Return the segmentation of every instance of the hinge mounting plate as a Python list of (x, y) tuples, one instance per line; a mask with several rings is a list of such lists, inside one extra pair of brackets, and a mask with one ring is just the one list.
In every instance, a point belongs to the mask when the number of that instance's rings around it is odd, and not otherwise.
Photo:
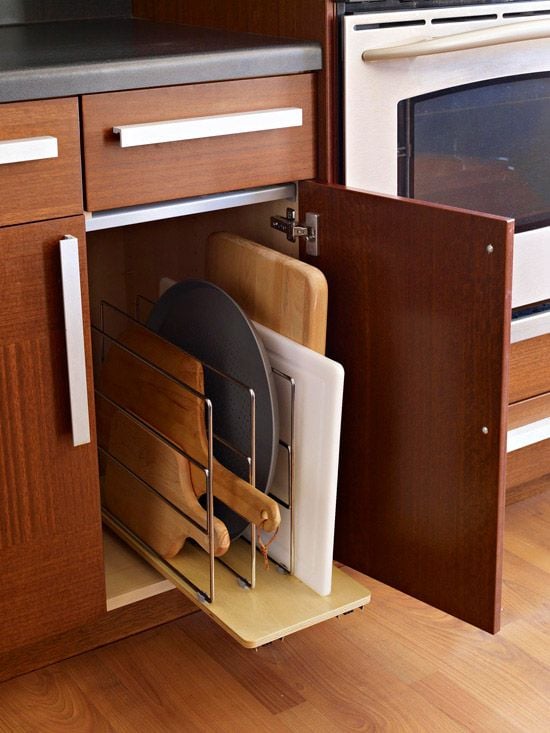
[(271, 227), (284, 233), (288, 241), (295, 242), (297, 237), (302, 237), (306, 238), (306, 253), (311, 256), (318, 256), (318, 227), (319, 215), (311, 212), (306, 213), (305, 224), (297, 224), (296, 219), (296, 211), (291, 208), (287, 208), (286, 217), (280, 216), (271, 216)]

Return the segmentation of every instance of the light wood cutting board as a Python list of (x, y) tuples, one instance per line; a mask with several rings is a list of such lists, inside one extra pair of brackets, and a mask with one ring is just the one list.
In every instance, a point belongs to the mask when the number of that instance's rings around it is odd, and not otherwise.
[[(113, 345), (106, 356), (101, 375), (101, 391), (110, 400), (136, 415), (203, 465), (207, 464), (207, 439), (204, 421), (204, 406), (202, 400), (182, 388), (168, 377), (158, 373), (123, 347)], [(206, 515), (197, 498), (206, 490), (204, 472), (134, 422), (115, 407), (98, 398), (98, 442), (132, 471), (146, 481), (200, 525), (206, 527)], [(116, 465), (108, 464), (102, 489), (103, 499), (107, 507), (164, 557), (171, 557), (180, 550), (187, 537), (193, 538), (206, 550), (208, 545), (204, 535)], [(205, 390), (201, 363), (142, 326), (133, 326), (119, 336), (120, 343), (201, 393)], [(214, 460), (213, 478), (215, 495), (232, 509), (269, 532), (276, 530), (280, 522), (280, 512), (276, 502), (238, 477)], [(215, 555), (222, 555), (229, 548), (229, 537), (225, 525), (218, 519), (214, 519)]]
[(209, 236), (206, 251), (206, 278), (226, 291), (243, 309), (251, 319), (321, 354), (325, 353), (328, 295), (327, 282), (322, 272), (315, 267), (231, 233), (219, 232)]

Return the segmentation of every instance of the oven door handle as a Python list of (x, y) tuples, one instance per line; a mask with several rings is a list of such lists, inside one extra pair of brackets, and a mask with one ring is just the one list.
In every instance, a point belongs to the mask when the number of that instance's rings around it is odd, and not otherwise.
[(537, 20), (490, 27), (482, 30), (471, 31), (450, 36), (439, 37), (408, 44), (390, 47), (365, 50), (362, 54), (362, 59), (366, 62), (407, 58), (478, 48), (527, 40), (541, 39), (550, 37), (550, 20)]

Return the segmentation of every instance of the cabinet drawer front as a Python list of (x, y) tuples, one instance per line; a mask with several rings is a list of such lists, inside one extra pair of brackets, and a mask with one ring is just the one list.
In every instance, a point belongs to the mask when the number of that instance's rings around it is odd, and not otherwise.
[(83, 114), (86, 198), (87, 209), (95, 211), (309, 178), (316, 174), (313, 110), (314, 76), (308, 74), (286, 77), (276, 77), (92, 95), (83, 97)]
[(514, 403), (509, 405), (508, 416), (508, 430), (524, 426), (543, 419), (550, 417), (550, 392)]
[(506, 477), (506, 502), (510, 504), (549, 489), (550, 485), (550, 439), (546, 439), (508, 454)]
[(550, 391), (550, 332), (538, 337), (516, 342), (511, 344), (510, 363), (509, 402), (514, 403)]
[(82, 213), (82, 197), (78, 106), (76, 98), (67, 98), (0, 105), (0, 225), (9, 225)]

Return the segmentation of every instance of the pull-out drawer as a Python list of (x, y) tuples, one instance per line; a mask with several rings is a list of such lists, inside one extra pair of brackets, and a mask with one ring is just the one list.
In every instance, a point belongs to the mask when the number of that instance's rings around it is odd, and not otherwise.
[(82, 196), (78, 107), (76, 98), (67, 98), (0, 105), (0, 226), (67, 216), (82, 212)]
[(546, 393), (550, 390), (550, 332), (535, 337), (513, 342), (511, 346), (510, 365), (509, 402), (513, 403)]
[(232, 81), (84, 96), (82, 100), (87, 208), (92, 211), (123, 207), (314, 177), (316, 172), (313, 118), (314, 75), (301, 75)]
[(545, 311), (513, 321), (510, 363), (509, 411), (508, 416), (508, 449), (506, 490), (507, 504), (547, 489), (550, 485), (550, 311)]
[(506, 496), (506, 503), (510, 504), (550, 489), (550, 437), (519, 449), (508, 454), (507, 465)]

